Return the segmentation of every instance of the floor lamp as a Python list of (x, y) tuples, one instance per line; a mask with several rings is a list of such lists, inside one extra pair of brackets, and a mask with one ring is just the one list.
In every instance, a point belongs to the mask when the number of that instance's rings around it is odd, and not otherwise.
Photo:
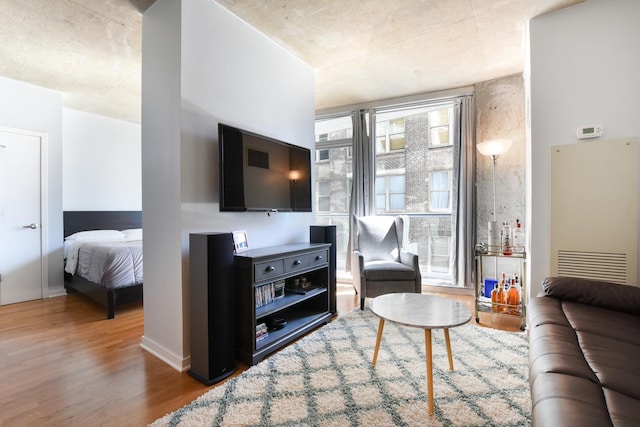
[[(496, 169), (497, 159), (511, 147), (512, 141), (508, 139), (498, 139), (484, 142), (477, 144), (477, 148), (480, 153), (492, 159), (493, 169), (493, 208), (491, 221), (488, 222), (488, 233), (489, 231), (488, 241), (489, 247), (494, 246), (489, 250), (496, 250), (496, 245), (499, 251), (500, 242), (499, 237), (499, 231), (496, 219), (497, 204), (496, 191)], [(496, 277), (497, 275), (497, 268), (496, 266)]]

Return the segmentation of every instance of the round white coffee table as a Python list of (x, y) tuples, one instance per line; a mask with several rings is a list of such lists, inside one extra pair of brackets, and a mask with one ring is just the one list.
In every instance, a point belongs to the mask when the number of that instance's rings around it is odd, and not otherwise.
[(454, 370), (449, 334), (449, 328), (465, 324), (471, 320), (472, 316), (471, 311), (462, 304), (451, 299), (430, 295), (426, 295), (415, 293), (394, 293), (379, 296), (371, 300), (369, 307), (374, 314), (380, 319), (372, 364), (376, 365), (385, 320), (410, 327), (421, 328), (425, 330), (426, 364), (429, 414), (433, 415), (434, 411), (433, 402), (433, 377), (431, 329), (443, 329), (447, 350), (450, 370)]

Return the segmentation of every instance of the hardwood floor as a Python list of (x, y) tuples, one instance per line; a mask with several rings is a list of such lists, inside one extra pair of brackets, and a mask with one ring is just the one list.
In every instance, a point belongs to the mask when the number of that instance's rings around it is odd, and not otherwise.
[[(105, 320), (104, 309), (79, 295), (72, 294), (65, 296), (10, 305), (0, 307), (0, 426), (142, 426), (190, 402), (211, 388), (200, 383), (186, 373), (180, 373), (140, 348), (140, 339), (143, 334), (143, 309), (139, 303), (117, 309), (115, 319)], [(481, 326), (489, 326), (507, 330), (518, 330), (521, 319), (481, 312)], [(351, 285), (338, 285), (338, 315), (345, 314), (357, 306), (358, 302)], [(448, 295), (464, 303), (472, 309), (474, 299), (470, 296)], [(238, 373), (247, 367), (240, 366)]]

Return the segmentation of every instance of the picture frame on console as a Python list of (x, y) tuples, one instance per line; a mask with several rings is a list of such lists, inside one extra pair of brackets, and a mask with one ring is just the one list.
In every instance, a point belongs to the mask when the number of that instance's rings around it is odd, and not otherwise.
[(232, 231), (233, 239), (234, 253), (236, 254), (248, 251), (249, 249), (247, 234), (246, 230)]

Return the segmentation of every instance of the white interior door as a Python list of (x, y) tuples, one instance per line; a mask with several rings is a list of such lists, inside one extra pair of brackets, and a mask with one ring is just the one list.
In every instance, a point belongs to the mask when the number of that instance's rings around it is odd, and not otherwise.
[(41, 194), (42, 190), (41, 167), (43, 136), (25, 131), (0, 128), (0, 305), (43, 298), (42, 228), (41, 213)]

